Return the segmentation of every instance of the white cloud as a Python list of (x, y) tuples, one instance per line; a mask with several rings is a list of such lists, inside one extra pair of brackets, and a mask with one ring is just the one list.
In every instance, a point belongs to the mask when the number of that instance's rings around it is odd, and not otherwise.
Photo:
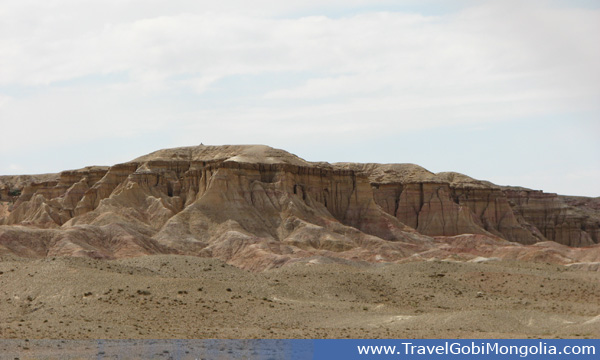
[(17, 164), (12, 164), (11, 162), (8, 167), (9, 170), (15, 172), (22, 171), (23, 169), (23, 167)]
[(49, 147), (55, 142), (68, 143), (132, 136), (139, 133), (158, 134), (193, 144), (198, 133), (214, 142), (300, 143), (299, 136), (314, 141), (336, 134), (354, 140), (373, 141), (382, 135), (422, 129), (581, 113), (596, 119), (600, 112), (600, 47), (596, 46), (600, 32), (600, 11), (566, 5), (557, 7), (546, 1), (461, 1), (453, 4), (469, 5), (457, 11), (436, 14), (418, 13), (413, 9), (449, 6), (443, 1), (301, 1), (283, 2), (275, 0), (201, 2), (181, 0), (167, 2), (134, 0), (128, 1), (23, 0), (0, 5), (0, 124), (27, 124), (29, 131), (26, 137), (8, 138), (0, 143), (0, 152)]
[(317, 16), (294, 19), (282, 19), (203, 11), (133, 19), (117, 23), (98, 23), (91, 27), (78, 19), (68, 33), (63, 23), (77, 19), (76, 10), (92, 16), (72, 2), (66, 2), (72, 13), (56, 15), (38, 14), (35, 26), (16, 25), (1, 38), (0, 84), (42, 85), (94, 74), (127, 72), (133, 81), (138, 81), (151, 87), (170, 82), (173, 76), (189, 75), (203, 92), (210, 83), (227, 76), (275, 71), (306, 71), (323, 74), (323, 78), (309, 79), (297, 89), (280, 90), (270, 96), (315, 97), (384, 89), (399, 93), (414, 90), (428, 94), (433, 91), (486, 91), (503, 86), (508, 91), (525, 86), (537, 88), (551, 88), (598, 95), (600, 51), (593, 34), (600, 32), (600, 16), (598, 11), (551, 9), (545, 7), (517, 6), (510, 2), (493, 2), (452, 15), (432, 17), (400, 13), (372, 13), (337, 19)]

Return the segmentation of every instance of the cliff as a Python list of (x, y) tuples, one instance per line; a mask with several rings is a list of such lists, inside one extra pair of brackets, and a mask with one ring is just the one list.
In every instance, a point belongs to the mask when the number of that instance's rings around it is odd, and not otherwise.
[[(0, 252), (35, 257), (64, 255), (109, 258), (165, 253), (217, 257), (240, 267), (257, 270), (317, 257), (335, 257), (360, 261), (398, 261), (440, 253), (459, 236), (475, 239), (471, 248), (456, 253), (466, 259), (489, 253), (488, 249), (516, 248), (521, 253), (541, 248), (531, 245), (551, 241), (572, 247), (591, 247), (587, 253), (598, 253), (600, 214), (597, 199), (564, 197), (526, 189), (504, 188), (455, 173), (432, 173), (416, 165), (396, 164), (311, 163), (284, 151), (264, 146), (201, 146), (161, 150), (112, 167), (93, 167), (42, 176), (0, 176)], [(567, 250), (560, 263), (580, 262), (583, 252)]]

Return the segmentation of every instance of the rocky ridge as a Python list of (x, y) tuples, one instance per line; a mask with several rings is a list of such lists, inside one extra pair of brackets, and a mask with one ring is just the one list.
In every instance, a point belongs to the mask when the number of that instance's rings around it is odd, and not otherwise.
[(468, 260), (492, 257), (550, 262), (597, 269), (600, 261), (600, 199), (569, 197), (521, 188), (502, 187), (455, 173), (432, 173), (414, 164), (311, 163), (285, 151), (259, 145), (237, 146), (200, 146), (161, 150), (112, 167), (92, 167), (37, 176), (0, 176), (0, 253), (31, 257), (80, 256), (111, 259), (156, 254), (181, 254), (217, 258), (244, 269), (261, 270), (296, 262), (321, 262), (330, 259), (377, 262), (401, 262), (429, 258)]

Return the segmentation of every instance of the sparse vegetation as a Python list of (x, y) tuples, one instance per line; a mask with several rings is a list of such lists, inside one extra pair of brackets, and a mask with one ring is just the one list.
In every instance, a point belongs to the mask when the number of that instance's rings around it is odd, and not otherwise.
[[(165, 337), (220, 338), (320, 337), (337, 338), (468, 337), (477, 336), (500, 337), (600, 337), (593, 320), (597, 315), (596, 299), (600, 297), (600, 286), (594, 273), (579, 271), (561, 271), (554, 265), (499, 262), (492, 264), (437, 262), (424, 262), (358, 267), (336, 264), (309, 266), (297, 264), (254, 274), (231, 266), (221, 267), (221, 262), (211, 259), (161, 255), (114, 261), (99, 261), (94, 267), (79, 259), (61, 258), (60, 262), (25, 260), (1, 262), (0, 269), (4, 271), (0, 293), (0, 314), (13, 314), (12, 321), (0, 318), (0, 328), (4, 337), (37, 338), (63, 337), (80, 339), (111, 338), (150, 338)], [(540, 326), (523, 327), (520, 315), (524, 312)], [(163, 262), (169, 273), (147, 271), (160, 268)], [(23, 290), (23, 280), (36, 286)], [(14, 310), (27, 308), (34, 311), (18, 313)], [(202, 270), (208, 267), (214, 269), (209, 274)], [(136, 276), (122, 276), (132, 270)], [(112, 271), (99, 271), (101, 266)]]
[(10, 196), (16, 197), (21, 195), (21, 193), (22, 193), (20, 189), (13, 189), (9, 191), (8, 194)]

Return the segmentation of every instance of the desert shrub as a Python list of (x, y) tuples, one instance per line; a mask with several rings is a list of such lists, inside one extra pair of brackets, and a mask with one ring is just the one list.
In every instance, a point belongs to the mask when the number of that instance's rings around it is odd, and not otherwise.
[(8, 194), (11, 196), (20, 196), (21, 194), (21, 190), (17, 189), (12, 189), (14, 190), (10, 190)]

